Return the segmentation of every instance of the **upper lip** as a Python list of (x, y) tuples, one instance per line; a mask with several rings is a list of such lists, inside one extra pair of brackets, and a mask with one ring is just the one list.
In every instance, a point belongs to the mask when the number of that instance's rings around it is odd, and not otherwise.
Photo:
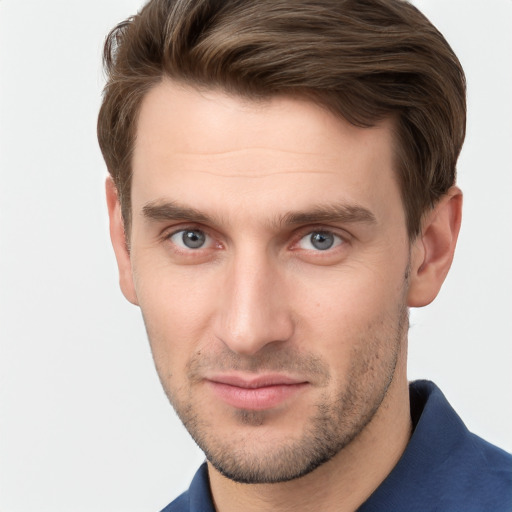
[(217, 383), (248, 389), (254, 389), (272, 386), (302, 384), (306, 383), (304, 379), (295, 378), (280, 374), (257, 374), (253, 375), (247, 374), (243, 375), (239, 374), (218, 374), (207, 377), (207, 380)]

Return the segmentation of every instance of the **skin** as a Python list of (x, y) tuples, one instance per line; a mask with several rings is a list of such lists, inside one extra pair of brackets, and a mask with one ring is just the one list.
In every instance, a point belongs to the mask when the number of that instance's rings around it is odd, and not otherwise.
[[(160, 380), (177, 413), (207, 455), (212, 493), (217, 510), (355, 510), (392, 470), (408, 442), (411, 429), (406, 368), (408, 306), (423, 306), (435, 298), (450, 266), (460, 223), (462, 195), (455, 186), (424, 218), (421, 235), (410, 242), (395, 172), (391, 120), (369, 129), (356, 128), (314, 104), (297, 98), (279, 97), (256, 103), (214, 90), (201, 91), (165, 80), (148, 93), (141, 108), (133, 157), (132, 222), (127, 245), (114, 184), (106, 182), (113, 245), (119, 265), (121, 287), (127, 299), (141, 307)], [(293, 382), (282, 399), (268, 406), (247, 402), (247, 408), (229, 403), (218, 393), (218, 376), (250, 381), (255, 378), (287, 378)], [(198, 247), (187, 247), (184, 232)], [(311, 234), (325, 244), (320, 250)]]

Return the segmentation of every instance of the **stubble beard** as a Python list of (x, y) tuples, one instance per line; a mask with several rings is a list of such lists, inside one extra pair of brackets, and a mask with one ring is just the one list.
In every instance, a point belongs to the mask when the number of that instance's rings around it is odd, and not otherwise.
[[(194, 399), (191, 389), (195, 379), (199, 380), (202, 367), (214, 364), (217, 369), (231, 369), (248, 371), (299, 370), (299, 374), (309, 375), (326, 386), (331, 378), (327, 365), (313, 355), (304, 354), (300, 355), (271, 348), (249, 360), (232, 353), (208, 358), (201, 356), (191, 360), (188, 374), (190, 386), (187, 393), (173, 389), (170, 383), (164, 380), (162, 372), (158, 372), (167, 396), (190, 435), (204, 452), (208, 461), (222, 474), (233, 481), (252, 484), (275, 483), (289, 481), (308, 474), (335, 456), (349, 444), (362, 432), (378, 411), (390, 387), (405, 340), (408, 326), (408, 309), (403, 303), (392, 324), (370, 326), (365, 336), (354, 345), (348, 377), (335, 393), (321, 395), (314, 407), (315, 412), (306, 422), (301, 435), (294, 438), (285, 438), (276, 443), (260, 443), (254, 450), (249, 449), (254, 442), (254, 435), (228, 436), (211, 426), (201, 413), (201, 408)], [(266, 427), (267, 411), (237, 410), (233, 413), (240, 426), (251, 426), (255, 432)]]

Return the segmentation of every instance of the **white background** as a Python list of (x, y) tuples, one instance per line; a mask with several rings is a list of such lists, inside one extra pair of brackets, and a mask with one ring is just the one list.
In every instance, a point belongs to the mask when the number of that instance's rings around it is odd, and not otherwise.
[[(106, 171), (95, 139), (95, 124), (103, 82), (100, 59), (103, 38), (113, 25), (136, 11), (142, 5), (137, 0), (0, 0), (0, 512), (75, 512), (158, 511), (187, 486), (202, 457), (169, 407), (155, 373), (139, 311), (125, 301), (118, 289), (115, 263), (109, 243), (102, 187)], [(473, 431), (512, 452), (512, 349), (512, 275), (511, 270), (512, 224), (512, 1), (425, 0), (416, 2), (446, 36), (464, 65), (469, 83), (469, 119), (467, 140), (459, 165), (459, 183), (465, 192), (465, 217), (453, 269), (436, 303), (412, 314), (410, 337), (410, 378), (428, 377), (436, 381)]]

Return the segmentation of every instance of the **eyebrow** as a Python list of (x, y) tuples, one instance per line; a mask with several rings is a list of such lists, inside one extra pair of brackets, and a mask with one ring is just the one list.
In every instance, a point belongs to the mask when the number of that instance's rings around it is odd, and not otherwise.
[[(356, 223), (375, 224), (377, 221), (375, 215), (368, 209), (362, 206), (355, 204), (330, 204), (328, 205), (320, 205), (304, 211), (291, 211), (278, 216), (272, 224), (276, 226), (321, 223)], [(156, 221), (173, 221), (177, 220), (201, 223), (217, 223), (213, 218), (197, 209), (180, 204), (174, 201), (157, 201), (144, 204), (142, 211), (145, 218)]]
[(151, 202), (144, 205), (142, 210), (144, 217), (150, 220), (161, 221), (180, 220), (205, 223), (211, 220), (209, 217), (200, 211), (193, 208), (177, 204), (176, 202)]
[(368, 209), (359, 205), (331, 204), (333, 205), (321, 205), (307, 211), (290, 212), (283, 215), (278, 222), (280, 224), (289, 224), (289, 225), (332, 222), (349, 223), (358, 223), (375, 224), (377, 221), (375, 215)]

